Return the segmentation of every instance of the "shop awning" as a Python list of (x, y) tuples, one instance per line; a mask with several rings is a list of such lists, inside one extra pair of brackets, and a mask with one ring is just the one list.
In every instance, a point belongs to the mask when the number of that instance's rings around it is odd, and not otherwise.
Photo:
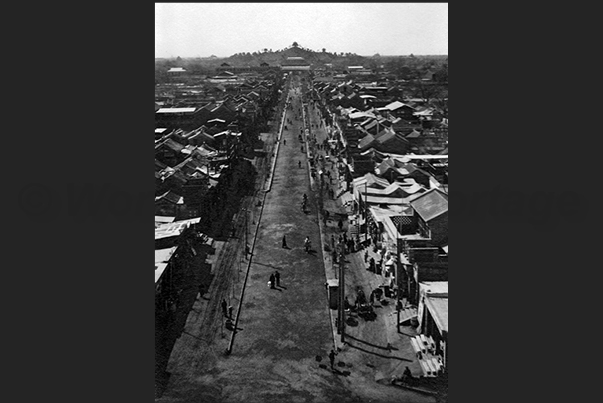
[(448, 332), (448, 297), (433, 297), (427, 296), (425, 299), (425, 305), (428, 310), (433, 318), (436, 325), (441, 335)]

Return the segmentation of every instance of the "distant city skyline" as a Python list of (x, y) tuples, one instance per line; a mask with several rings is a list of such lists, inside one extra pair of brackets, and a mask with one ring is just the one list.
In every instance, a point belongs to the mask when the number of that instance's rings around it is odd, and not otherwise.
[(265, 49), (279, 50), (290, 47), (295, 41), (302, 47), (317, 51), (354, 53), (363, 56), (371, 56), (377, 53), (384, 55), (448, 55), (448, 3), (155, 3), (155, 58), (185, 57), (227, 57), (237, 53), (251, 53)]

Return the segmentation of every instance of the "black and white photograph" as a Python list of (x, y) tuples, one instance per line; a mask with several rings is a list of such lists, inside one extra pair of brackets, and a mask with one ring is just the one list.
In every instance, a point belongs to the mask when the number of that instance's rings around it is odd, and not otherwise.
[(441, 403), (448, 399), (448, 3), (155, 3), (155, 217), (155, 403), (205, 402), (306, 402)]

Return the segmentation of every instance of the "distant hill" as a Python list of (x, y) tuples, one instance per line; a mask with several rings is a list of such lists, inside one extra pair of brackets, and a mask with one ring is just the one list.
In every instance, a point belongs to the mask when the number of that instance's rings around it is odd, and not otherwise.
[(279, 65), (289, 57), (302, 57), (308, 62), (315, 66), (319, 66), (330, 63), (343, 66), (361, 64), (365, 63), (367, 58), (353, 54), (333, 53), (325, 51), (318, 52), (298, 46), (292, 46), (287, 48), (275, 51), (262, 51), (250, 53), (240, 53), (232, 55), (228, 58), (220, 59), (220, 64), (225, 62), (234, 66), (247, 65), (258, 65), (264, 62), (273, 65)]
[(425, 70), (430, 69), (438, 69), (448, 62), (448, 55), (412, 55), (400, 56), (384, 55), (362, 56), (351, 53), (320, 51), (308, 49), (294, 43), (292, 46), (278, 50), (264, 49), (252, 52), (241, 52), (221, 59), (215, 56), (199, 58), (155, 58), (156, 74), (171, 67), (182, 67), (193, 73), (202, 74), (212, 74), (214, 69), (227, 62), (230, 66), (257, 66), (265, 62), (272, 66), (278, 66), (289, 57), (302, 57), (315, 68), (330, 64), (337, 69), (360, 65), (373, 69), (383, 66), (386, 70), (401, 71), (405, 68)]

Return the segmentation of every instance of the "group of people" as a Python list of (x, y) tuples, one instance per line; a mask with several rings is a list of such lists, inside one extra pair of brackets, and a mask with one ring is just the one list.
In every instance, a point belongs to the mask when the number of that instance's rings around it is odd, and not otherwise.
[(275, 289), (276, 287), (280, 287), (280, 273), (277, 271), (276, 271), (270, 275), (268, 284), (271, 289)]
[[(306, 237), (304, 241), (304, 249), (308, 254), (311, 250), (311, 242), (309, 237)], [(287, 241), (286, 239), (286, 235), (283, 235), (282, 242), (282, 248), (287, 249), (288, 249)]]

